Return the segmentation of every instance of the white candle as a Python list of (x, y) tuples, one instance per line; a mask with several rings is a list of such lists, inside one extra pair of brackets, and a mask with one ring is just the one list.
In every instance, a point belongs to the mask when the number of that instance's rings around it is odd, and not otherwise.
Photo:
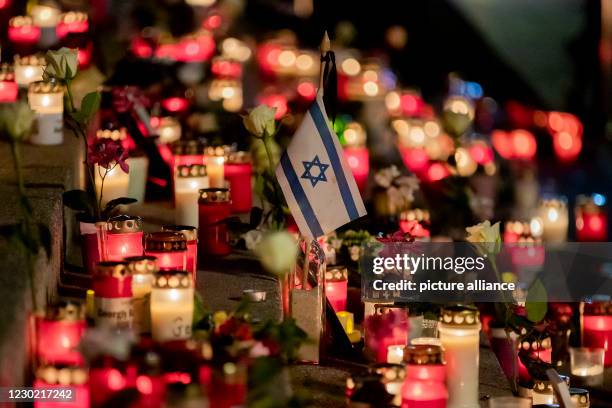
[(150, 333), (151, 328), (150, 317), (150, 296), (154, 281), (154, 273), (157, 272), (157, 258), (149, 256), (126, 257), (126, 262), (128, 262), (128, 268), (131, 272), (132, 276), (132, 299), (134, 315), (133, 322), (134, 330), (138, 333)]
[(604, 370), (603, 366), (597, 365), (593, 365), (589, 366), (573, 367), (571, 371), (572, 375), (577, 376), (585, 377), (588, 376), (594, 376), (603, 374)]
[(565, 199), (542, 199), (538, 209), (538, 217), (542, 220), (543, 231), (542, 238), (544, 242), (551, 243), (561, 243), (567, 241), (567, 235), (569, 220), (567, 205)]
[(34, 24), (42, 28), (55, 28), (58, 23), (60, 15), (60, 10), (54, 7), (38, 4), (33, 6), (30, 13), (32, 17)]
[(206, 160), (208, 179), (209, 184), (210, 188), (225, 188), (224, 171), (224, 156), (206, 156)]
[(159, 136), (159, 143), (169, 144), (177, 141), (181, 138), (182, 130), (179, 122), (175, 118), (171, 117), (164, 117), (159, 119), (159, 124), (157, 127), (157, 132)]
[(554, 394), (552, 386), (548, 381), (535, 380), (532, 395), (532, 405), (554, 404), (555, 402)]
[(36, 125), (30, 137), (30, 142), (39, 145), (55, 145), (63, 143), (63, 87), (56, 83), (41, 81), (30, 83), (28, 91), (28, 100), (30, 107), (36, 114)]
[(194, 291), (191, 278), (186, 272), (173, 271), (169, 272), (162, 272), (155, 274), (155, 282), (151, 294), (150, 306), (151, 318), (151, 330), (153, 339), (160, 342), (167, 341), (187, 339), (191, 337), (191, 333), (194, 305), (193, 301), (194, 295)]
[(447, 408), (479, 408), (478, 382), (479, 378), (479, 338), (480, 326), (477, 309), (456, 306), (443, 309), (442, 318), (439, 326), (440, 340), (445, 351), (446, 369), (447, 369), (446, 382), (449, 394)]
[(145, 198), (147, 177), (148, 177), (148, 171), (149, 159), (145, 156), (138, 156), (136, 157), (130, 157), (127, 161), (129, 168), (129, 180), (128, 197), (136, 199), (139, 203), (143, 203)]
[[(104, 205), (113, 199), (121, 197), (127, 197), (129, 190), (129, 174), (124, 172), (118, 165), (108, 171), (104, 181), (102, 203)], [(102, 176), (107, 170), (97, 165), (94, 167), (96, 188), (99, 197), (101, 192), (102, 182)]]
[(22, 57), (16, 56), (14, 60), (14, 69), (15, 81), (19, 87), (27, 87), (30, 83), (43, 80), (44, 64), (44, 59), (33, 55)]
[(175, 222), (179, 225), (198, 226), (198, 215), (199, 209), (198, 205), (199, 195), (199, 189), (209, 188), (209, 179), (206, 166), (195, 164), (193, 165), (177, 166), (174, 182), (175, 204)]
[(399, 364), (402, 363), (404, 355), (404, 349), (405, 345), (390, 345), (387, 349), (387, 363), (395, 364)]

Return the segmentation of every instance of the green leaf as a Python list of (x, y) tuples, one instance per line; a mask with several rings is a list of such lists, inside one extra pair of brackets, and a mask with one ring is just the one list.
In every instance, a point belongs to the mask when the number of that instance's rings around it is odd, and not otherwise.
[(198, 327), (198, 325), (206, 316), (206, 312), (202, 298), (199, 292), (196, 291), (194, 294), (194, 304), (193, 323), (192, 323), (194, 327)]
[(90, 121), (95, 114), (99, 109), (101, 100), (101, 96), (99, 92), (95, 91), (87, 94), (83, 98), (81, 103), (80, 112), (82, 116), (80, 123), (85, 123)]
[(527, 318), (533, 322), (539, 322), (545, 317), (547, 310), (547, 291), (540, 280), (536, 279), (528, 290), (526, 304)]
[(73, 210), (86, 213), (87, 214), (93, 216), (95, 205), (94, 201), (88, 193), (83, 190), (71, 190), (63, 193), (63, 204)]
[(139, 200), (135, 200), (137, 199), (126, 197), (120, 197), (109, 201), (104, 208), (101, 215), (103, 219), (105, 219), (109, 217), (112, 212), (117, 206), (122, 205), (127, 205), (135, 203)]

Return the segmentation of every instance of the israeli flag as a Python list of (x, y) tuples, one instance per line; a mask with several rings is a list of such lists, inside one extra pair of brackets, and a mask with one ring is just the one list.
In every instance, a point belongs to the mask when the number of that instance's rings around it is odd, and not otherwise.
[(315, 239), (336, 229), (359, 217), (366, 215), (366, 210), (352, 172), (344, 157), (342, 148), (336, 135), (330, 125), (320, 93), (307, 113), (287, 149), (282, 155), (276, 171), (276, 175), (289, 207), (302, 235), (310, 239)]

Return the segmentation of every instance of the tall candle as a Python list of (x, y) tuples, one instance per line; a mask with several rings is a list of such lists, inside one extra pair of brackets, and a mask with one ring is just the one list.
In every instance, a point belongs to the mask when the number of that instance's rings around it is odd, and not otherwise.
[(37, 354), (39, 361), (49, 364), (79, 365), (83, 363), (83, 358), (78, 350), (79, 343), (86, 327), (85, 316), (84, 317), (85, 308), (80, 304), (69, 302), (63, 302), (56, 305), (48, 306), (45, 315), (37, 318)]
[(578, 196), (576, 201), (575, 212), (576, 237), (577, 241), (586, 242), (606, 242), (608, 237), (607, 230), (608, 221), (607, 212), (604, 206), (606, 200), (604, 196), (600, 194), (595, 194), (589, 197), (585, 196)]
[(447, 372), (446, 383), (449, 393), (448, 408), (470, 408), (479, 406), (478, 386), (479, 382), (479, 334), (480, 330), (479, 313), (477, 309), (471, 307), (455, 306), (443, 308), (439, 327), (440, 339), (445, 352), (445, 356)]
[(402, 389), (402, 408), (445, 408), (448, 397), (448, 392), (445, 385), (446, 370), (443, 361), (443, 352), (441, 347), (433, 345), (411, 345), (406, 347), (404, 354), (404, 360), (406, 364), (406, 377)]
[(166, 341), (186, 339), (191, 338), (191, 328), (193, 316), (194, 304), (194, 291), (191, 277), (187, 272), (177, 271), (168, 271), (164, 272), (159, 272), (155, 275), (155, 279), (151, 295), (151, 310), (152, 336), (155, 341)]
[(555, 400), (553, 387), (550, 381), (541, 379), (535, 379), (533, 388), (532, 397), (532, 404), (535, 405), (554, 404)]
[(157, 262), (157, 258), (150, 256), (136, 256), (124, 258), (129, 271), (132, 276), (132, 299), (134, 315), (133, 322), (133, 326), (135, 331), (140, 334), (146, 333), (150, 333), (150, 294), (152, 289), (154, 278), (153, 274), (158, 271)]
[(229, 244), (229, 234), (227, 226), (223, 221), (231, 215), (230, 202), (230, 193), (228, 189), (224, 188), (210, 188), (200, 190), (199, 209), (199, 224), (198, 228), (199, 240), (199, 253), (201, 254), (222, 255), (228, 255), (231, 251)]
[(158, 260), (158, 266), (160, 270), (185, 270), (187, 261), (187, 241), (182, 233), (168, 231), (156, 232), (147, 234), (145, 244), (145, 254), (149, 256), (155, 256)]
[(249, 153), (240, 151), (241, 152), (230, 152), (224, 165), (224, 178), (229, 183), (229, 187), (232, 194), (231, 208), (234, 213), (246, 213), (250, 211), (252, 207), (252, 167), (251, 158)]
[(207, 175), (207, 170), (206, 165), (196, 164), (190, 165), (181, 165), (176, 167), (174, 183), (175, 211), (175, 223), (183, 225), (198, 226), (198, 211), (199, 189), (209, 188), (209, 179)]
[(129, 192), (129, 182), (130, 178), (129, 173), (126, 173), (117, 165), (111, 168), (108, 172), (99, 165), (95, 165), (94, 169), (95, 175), (95, 182), (97, 191), (99, 197), (102, 189), (102, 176), (106, 171), (106, 176), (104, 180), (102, 202), (103, 207), (111, 200), (122, 197), (127, 197)]
[(43, 74), (45, 66), (45, 61), (43, 56), (32, 55), (23, 57), (17, 56), (14, 57), (14, 69), (15, 81), (19, 87), (27, 87), (30, 83), (43, 80)]
[(564, 198), (541, 199), (538, 209), (538, 217), (542, 220), (543, 230), (542, 238), (544, 242), (551, 243), (561, 243), (567, 241), (568, 222), (569, 224), (568, 216), (567, 203)]
[(148, 173), (149, 159), (145, 156), (133, 156), (126, 159), (129, 166), (129, 173), (128, 190), (127, 197), (135, 199), (140, 203), (144, 203)]
[(36, 125), (35, 130), (30, 137), (30, 142), (39, 145), (55, 145), (63, 143), (63, 102), (64, 90), (62, 85), (54, 82), (37, 81), (30, 84), (28, 90), (28, 99), (30, 107), (36, 114)]
[(206, 161), (209, 183), (210, 188), (225, 188), (224, 163), (224, 156), (216, 156), (206, 155)]
[(82, 367), (45, 365), (37, 368), (36, 373), (36, 378), (33, 385), (34, 390), (40, 390), (58, 388), (64, 389), (70, 387), (73, 399), (65, 401), (53, 401), (40, 399), (34, 402), (34, 408), (90, 408), (90, 396), (87, 370)]
[(328, 299), (335, 312), (338, 312), (346, 310), (347, 298), (348, 276), (347, 268), (340, 266), (329, 266), (326, 272), (325, 287), (327, 299)]
[(130, 275), (125, 262), (115, 262), (107, 261), (98, 263), (93, 278), (92, 287), (95, 293), (95, 307), (96, 305), (95, 318), (96, 324), (100, 326), (107, 326), (119, 328), (131, 328), (133, 319), (132, 292), (132, 279)]
[(187, 251), (186, 270), (191, 273), (194, 281), (194, 286), (195, 286), (197, 270), (197, 263), (198, 231), (196, 227), (188, 225), (162, 225), (162, 231), (169, 231), (183, 234), (187, 242)]
[(143, 225), (141, 217), (122, 215), (110, 218), (107, 223), (106, 244), (106, 260), (113, 261), (120, 261), (127, 257), (138, 256), (142, 255), (144, 250), (143, 245)]
[[(151, 118), (152, 126), (157, 132), (159, 136), (159, 143), (167, 144), (176, 142), (181, 139), (182, 131), (181, 126), (179, 121), (173, 117), (169, 116), (165, 116), (167, 117), (155, 118)], [(155, 125), (153, 123), (156, 118)]]
[(57, 42), (57, 36), (56, 27), (58, 23), (60, 15), (60, 11), (58, 8), (42, 4), (37, 4), (31, 7), (30, 13), (33, 19), (33, 23), (40, 28), (41, 35), (38, 42), (40, 47), (49, 47), (53, 45)]

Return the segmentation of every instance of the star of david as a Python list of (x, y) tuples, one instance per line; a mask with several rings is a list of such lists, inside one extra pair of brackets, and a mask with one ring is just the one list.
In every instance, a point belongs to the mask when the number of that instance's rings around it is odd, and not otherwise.
[[(325, 175), (325, 172), (329, 166), (329, 164), (322, 164), (317, 154), (312, 161), (303, 161), (304, 168), (305, 168), (304, 172), (301, 176), (301, 178), (309, 180), (311, 183), (312, 187), (315, 187), (318, 182), (327, 182), (327, 179)], [(311, 171), (313, 167), (318, 167), (318, 174), (316, 170), (314, 176)]]

